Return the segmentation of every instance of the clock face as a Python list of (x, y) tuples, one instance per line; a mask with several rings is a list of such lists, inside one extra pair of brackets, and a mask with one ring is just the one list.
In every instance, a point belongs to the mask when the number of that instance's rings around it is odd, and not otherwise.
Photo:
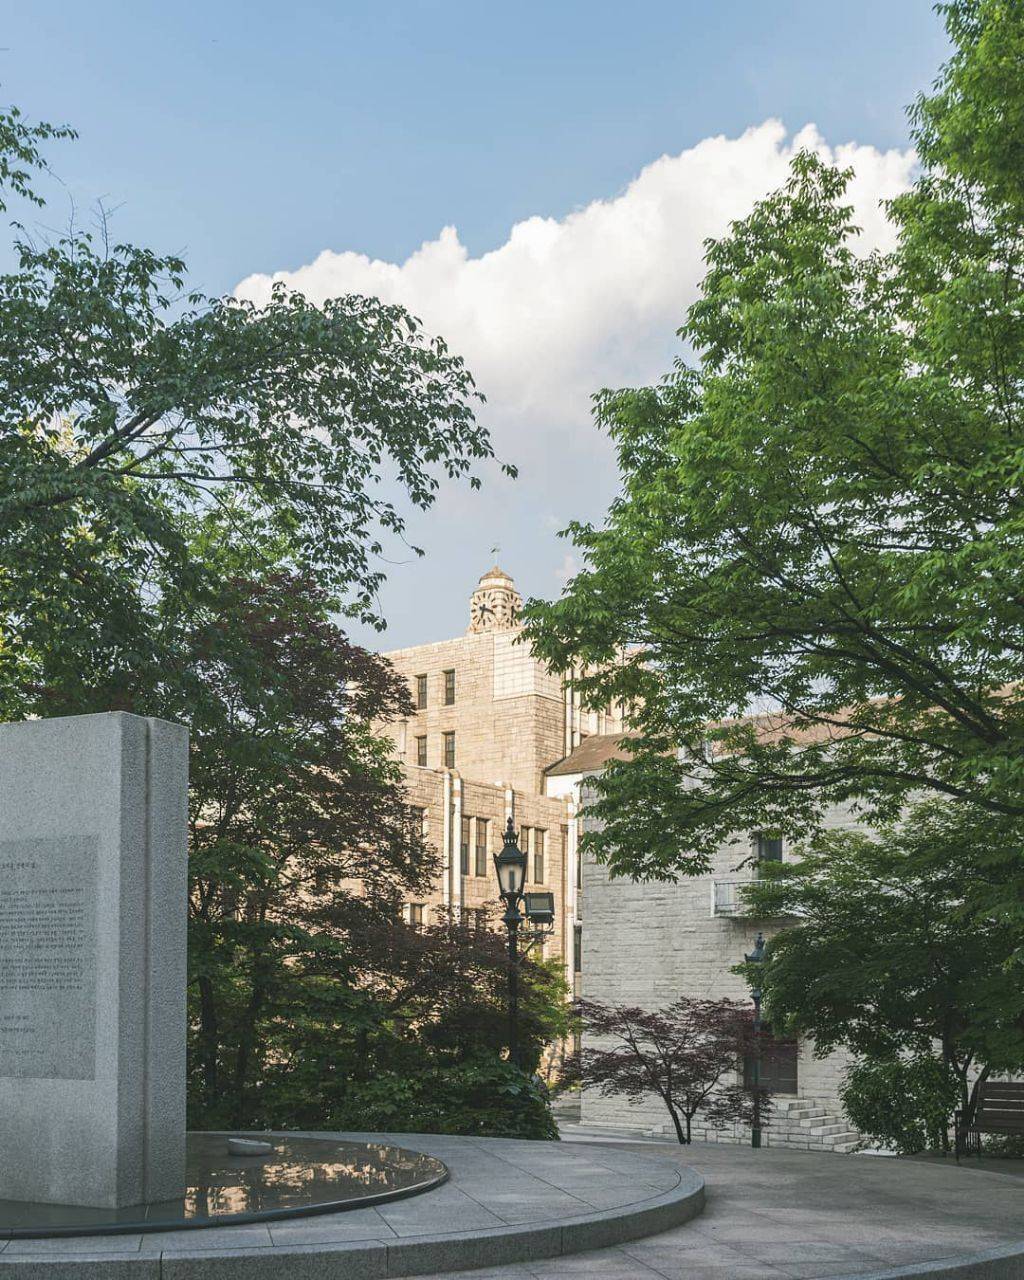
[(471, 602), (471, 624), (475, 629), (482, 630), (494, 626), (508, 626), (514, 622), (517, 614), (518, 598), (513, 597), (512, 593), (498, 589), (478, 592)]

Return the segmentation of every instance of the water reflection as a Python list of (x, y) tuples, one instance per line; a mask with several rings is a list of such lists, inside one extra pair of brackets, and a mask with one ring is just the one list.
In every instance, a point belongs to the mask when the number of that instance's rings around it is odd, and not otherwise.
[(113, 1210), (0, 1201), (0, 1233), (21, 1236), (183, 1228), (320, 1211), (363, 1207), (376, 1201), (416, 1194), (439, 1184), (448, 1176), (444, 1163), (429, 1156), (391, 1145), (293, 1137), (273, 1138), (274, 1154), (262, 1158), (228, 1154), (226, 1135), (200, 1133), (188, 1135), (185, 1195), (182, 1199)]

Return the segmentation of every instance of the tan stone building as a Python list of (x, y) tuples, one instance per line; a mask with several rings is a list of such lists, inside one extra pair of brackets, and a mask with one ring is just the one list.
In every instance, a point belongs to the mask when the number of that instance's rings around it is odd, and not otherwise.
[(548, 785), (547, 770), (574, 751), (588, 736), (619, 733), (622, 721), (613, 713), (584, 711), (574, 696), (572, 684), (547, 670), (522, 641), (518, 617), (523, 603), (510, 577), (496, 566), (481, 577), (471, 596), (467, 632), (448, 640), (392, 651), (384, 654), (409, 683), (416, 711), (406, 720), (383, 726), (404, 766), (411, 803), (423, 811), (426, 834), (441, 856), (441, 879), (428, 899), (407, 905), (411, 919), (426, 919), (439, 908), (467, 913), (498, 901), (492, 857), (500, 848), (504, 825), (511, 816), (528, 857), (526, 887), (554, 893), (556, 929), (544, 952), (563, 958), (569, 983), (573, 986), (579, 958), (579, 868), (576, 853), (577, 813), (574, 792)]
[[(740, 885), (758, 874), (758, 860), (789, 856), (780, 843), (748, 832), (716, 849), (709, 876), (655, 885), (610, 878), (605, 867), (578, 859), (577, 836), (592, 819), (583, 815), (594, 775), (623, 755), (621, 715), (581, 709), (570, 682), (548, 672), (521, 640), (520, 597), (508, 575), (496, 566), (481, 578), (471, 598), (466, 634), (448, 640), (394, 651), (385, 655), (408, 681), (416, 710), (406, 721), (383, 726), (404, 765), (410, 801), (421, 810), (429, 840), (442, 856), (441, 878), (430, 895), (405, 907), (411, 918), (425, 920), (438, 909), (467, 914), (498, 902), (493, 863), (507, 818), (512, 817), (528, 859), (526, 887), (554, 893), (556, 925), (545, 954), (563, 958), (571, 990), (595, 999), (659, 1008), (683, 993), (746, 999), (747, 987), (731, 970), (752, 947), (758, 929), (773, 933), (778, 923), (748, 918), (741, 906)], [(781, 1047), (768, 1077), (777, 1096), (775, 1118), (765, 1133), (765, 1144), (850, 1150), (858, 1138), (843, 1117), (837, 1093), (847, 1063), (840, 1053), (819, 1060), (808, 1042)], [(668, 1132), (661, 1104), (652, 1098), (636, 1105), (588, 1091), (583, 1098), (583, 1120), (595, 1125)], [(698, 1127), (699, 1138), (747, 1142), (746, 1130), (706, 1131)], [(836, 810), (829, 822), (845, 826), (853, 815)]]

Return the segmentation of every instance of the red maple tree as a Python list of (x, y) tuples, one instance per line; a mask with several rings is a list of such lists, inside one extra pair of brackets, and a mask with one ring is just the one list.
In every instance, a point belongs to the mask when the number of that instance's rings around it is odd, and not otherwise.
[(577, 1082), (583, 1087), (596, 1089), (603, 1096), (623, 1096), (633, 1103), (655, 1094), (669, 1111), (679, 1143), (692, 1141), (692, 1122), (699, 1113), (707, 1126), (721, 1128), (735, 1122), (751, 1124), (757, 1101), (762, 1125), (766, 1123), (771, 1101), (764, 1088), (756, 1092), (743, 1083), (744, 1059), (757, 1046), (751, 1009), (730, 999), (713, 1000), (684, 996), (662, 1009), (653, 1011), (580, 999), (575, 1008), (588, 1043), (570, 1059), (564, 1083)]

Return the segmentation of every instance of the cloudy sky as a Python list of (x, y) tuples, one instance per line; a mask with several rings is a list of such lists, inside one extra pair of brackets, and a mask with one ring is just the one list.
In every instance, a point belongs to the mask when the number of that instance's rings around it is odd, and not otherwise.
[(808, 145), (857, 172), (852, 194), (867, 245), (885, 241), (877, 203), (901, 189), (913, 174), (903, 106), (933, 78), (944, 49), (941, 30), (925, 0), (774, 0), (642, 0), (628, 5), (597, 0), (526, 0), (500, 7), (467, 0), (320, 0), (155, 4), (111, 0), (19, 6), (1, 0), (0, 94), (38, 115), (74, 122), (83, 139), (55, 157), (61, 200), (84, 208), (100, 196), (116, 209), (117, 233), (188, 257), (196, 286), (260, 299), (279, 277), (318, 300), (350, 290), (404, 304), (464, 356), (488, 402), (482, 413), (501, 455), (521, 468), (516, 483), (492, 475), (481, 494), (446, 487), (437, 507), (410, 522), (410, 537), (429, 553), (421, 562), (395, 546), (384, 595), (388, 647), (444, 637), (465, 627), (465, 598), (499, 544), (501, 561), (526, 594), (555, 595), (572, 567), (570, 549), (556, 534), (572, 518), (599, 519), (615, 491), (614, 462), (590, 420), (590, 397), (596, 389), (656, 380), (677, 352), (676, 330), (700, 283), (703, 239), (719, 234), (760, 195), (783, 182), (793, 149)]

